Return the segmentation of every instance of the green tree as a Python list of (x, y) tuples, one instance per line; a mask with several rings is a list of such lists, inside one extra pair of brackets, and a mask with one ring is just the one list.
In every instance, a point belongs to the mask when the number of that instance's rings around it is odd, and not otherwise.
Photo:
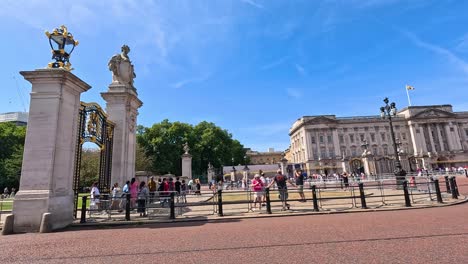
[(80, 167), (80, 187), (90, 187), (94, 181), (98, 181), (99, 176), (100, 160), (100, 149), (83, 149)]
[(170, 173), (181, 175), (181, 155), (184, 153), (183, 148), (183, 143), (188, 142), (192, 159), (193, 172), (196, 176), (205, 174), (210, 161), (216, 167), (223, 165), (231, 165), (234, 158), (234, 164), (244, 163), (245, 150), (242, 144), (238, 141), (233, 139), (231, 134), (226, 130), (221, 128), (210, 122), (202, 122), (195, 126), (189, 124), (178, 122), (171, 123), (167, 119), (159, 123), (155, 124), (149, 128), (139, 127), (138, 131), (137, 140), (145, 152), (146, 156), (150, 158), (152, 171), (159, 174)]
[(21, 170), (24, 144), (26, 133), (26, 126), (18, 126), (13, 123), (0, 123), (0, 192), (6, 187), (14, 187), (18, 189)]

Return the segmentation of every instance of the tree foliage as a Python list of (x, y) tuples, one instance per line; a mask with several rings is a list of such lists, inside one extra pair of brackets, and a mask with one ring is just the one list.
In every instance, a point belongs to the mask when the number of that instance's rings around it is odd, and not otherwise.
[(100, 157), (100, 149), (83, 149), (82, 152), (80, 168), (80, 187), (88, 187), (92, 186), (93, 182), (97, 182), (99, 177)]
[(23, 152), (26, 133), (26, 126), (18, 126), (15, 124), (6, 122), (4, 123), (0, 123), (0, 191), (7, 187), (10, 189), (14, 187), (18, 189), (21, 170)]
[(212, 123), (204, 121), (195, 126), (186, 123), (176, 122), (171, 122), (167, 119), (148, 128), (139, 126), (138, 130), (137, 141), (141, 146), (146, 156), (150, 158), (151, 165), (150, 167), (152, 171), (159, 174), (172, 173), (177, 175), (181, 175), (181, 156), (184, 152), (183, 145), (186, 141), (190, 148), (190, 153), (192, 157), (193, 174), (197, 175), (201, 175), (206, 173), (209, 161), (215, 167), (220, 167), (221, 165), (244, 164), (245, 151), (243, 145), (237, 140), (233, 139), (231, 134), (226, 130), (219, 127)]

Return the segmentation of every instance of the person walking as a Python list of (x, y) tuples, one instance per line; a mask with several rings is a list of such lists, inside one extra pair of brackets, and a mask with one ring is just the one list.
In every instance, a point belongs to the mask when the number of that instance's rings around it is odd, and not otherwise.
[(174, 187), (177, 196), (180, 196), (181, 190), (181, 183), (179, 179), (181, 178), (177, 177), (176, 176), (176, 180), (174, 184), (175, 189)]
[(201, 195), (201, 185), (199, 179), (196, 179), (195, 182), (196, 189), (195, 194), (199, 196)]
[(147, 187), (146, 188), (146, 184), (143, 180), (139, 185), (138, 198), (138, 205), (137, 212), (141, 214), (139, 215), (145, 217), (147, 216), (146, 211), (146, 202), (148, 198), (149, 195), (149, 191)]
[(265, 191), (265, 187), (268, 185), (267, 180), (265, 177), (265, 175), (262, 170), (259, 170), (260, 174), (260, 179), (262, 183), (263, 187), (262, 185), (262, 204), (260, 205), (265, 206), (266, 204), (266, 198)]
[(119, 202), (120, 196), (120, 188), (117, 182), (113, 185), (111, 192), (112, 190), (112, 197), (111, 210), (118, 210), (120, 207), (120, 200)]
[(254, 193), (254, 201), (253, 210), (257, 209), (256, 208), (256, 204), (258, 203), (258, 210), (261, 210), (262, 203), (263, 189), (264, 189), (263, 186), (264, 186), (261, 180), (260, 181), (260, 176), (259, 174), (255, 174), (254, 178), (251, 185), (252, 189), (252, 190)]
[(303, 189), (304, 185), (304, 177), (303, 173), (301, 169), (299, 169), (295, 171), (295, 184), (296, 184), (299, 195), (301, 198), (300, 202), (306, 202), (306, 201)]
[(289, 210), (291, 206), (287, 203), (288, 195), (287, 187), (287, 183), (292, 184), (290, 185), (295, 186), (295, 184), (293, 183), (283, 175), (280, 169), (279, 168), (276, 175), (273, 180), (269, 185), (268, 188), (269, 188), (274, 184), (276, 183), (278, 190), (280, 199), (282, 203), (282, 210)]
[(347, 173), (345, 171), (342, 175), (343, 183), (345, 188), (345, 192), (349, 187), (349, 178)]
[(181, 185), (181, 201), (185, 203), (187, 203), (186, 196), (187, 188), (187, 184), (186, 186), (185, 180), (182, 180)]
[(98, 186), (98, 182), (94, 182), (91, 189), (90, 194), (91, 199), (90, 204), (90, 209), (93, 210), (99, 210), (100, 200), (100, 192)]
[(151, 177), (149, 183), (148, 181), (149, 198), (149, 203), (153, 203), (154, 201), (155, 192), (157, 191), (157, 185), (155, 181), (154, 182), (154, 177)]
[(137, 183), (135, 178), (132, 178), (130, 183), (130, 187), (131, 203), (131, 209), (134, 208), (135, 208), (136, 198), (137, 200), (138, 188), (138, 183)]

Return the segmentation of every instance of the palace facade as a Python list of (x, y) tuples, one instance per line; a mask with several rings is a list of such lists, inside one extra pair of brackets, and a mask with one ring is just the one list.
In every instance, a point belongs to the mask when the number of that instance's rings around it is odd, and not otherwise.
[[(289, 132), (290, 138), (289, 163), (299, 164), (310, 173), (356, 172), (377, 173), (391, 173), (394, 169), (395, 153), (391, 137), (389, 121), (376, 116), (337, 117), (333, 115), (321, 115), (319, 116), (305, 116), (295, 121)], [(419, 168), (430, 169), (464, 166), (468, 165), (468, 112), (453, 112), (451, 105), (431, 105), (427, 106), (411, 106), (398, 111), (396, 116), (392, 118), (394, 131), (398, 147), (398, 152), (403, 168), (409, 172), (415, 171)]]

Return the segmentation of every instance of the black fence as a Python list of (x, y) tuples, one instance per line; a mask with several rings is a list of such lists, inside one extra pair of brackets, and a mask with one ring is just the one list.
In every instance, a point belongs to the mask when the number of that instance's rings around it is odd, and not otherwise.
[(313, 183), (303, 189), (292, 188), (285, 190), (271, 189), (267, 188), (262, 191), (258, 210), (254, 200), (259, 194), (249, 190), (211, 190), (200, 193), (155, 192), (142, 199), (127, 194), (122, 197), (111, 197), (104, 195), (96, 199), (89, 199), (87, 195), (82, 197), (81, 214), (80, 222), (104, 220), (117, 220), (127, 221), (144, 218), (149, 219), (161, 218), (175, 219), (179, 217), (196, 217), (214, 215), (222, 216), (239, 214), (257, 211), (262, 214), (271, 214), (290, 209), (290, 202), (298, 202), (292, 210), (300, 212), (342, 210), (357, 209), (370, 209), (388, 206), (400, 206), (409, 207), (416, 205), (431, 203), (443, 203), (449, 199), (458, 199), (459, 194), (456, 177), (444, 176), (442, 181), (429, 177), (412, 177), (404, 181), (402, 185), (397, 185), (394, 180), (382, 179), (374, 181), (362, 182), (357, 181), (345, 185), (342, 181), (322, 186)]

